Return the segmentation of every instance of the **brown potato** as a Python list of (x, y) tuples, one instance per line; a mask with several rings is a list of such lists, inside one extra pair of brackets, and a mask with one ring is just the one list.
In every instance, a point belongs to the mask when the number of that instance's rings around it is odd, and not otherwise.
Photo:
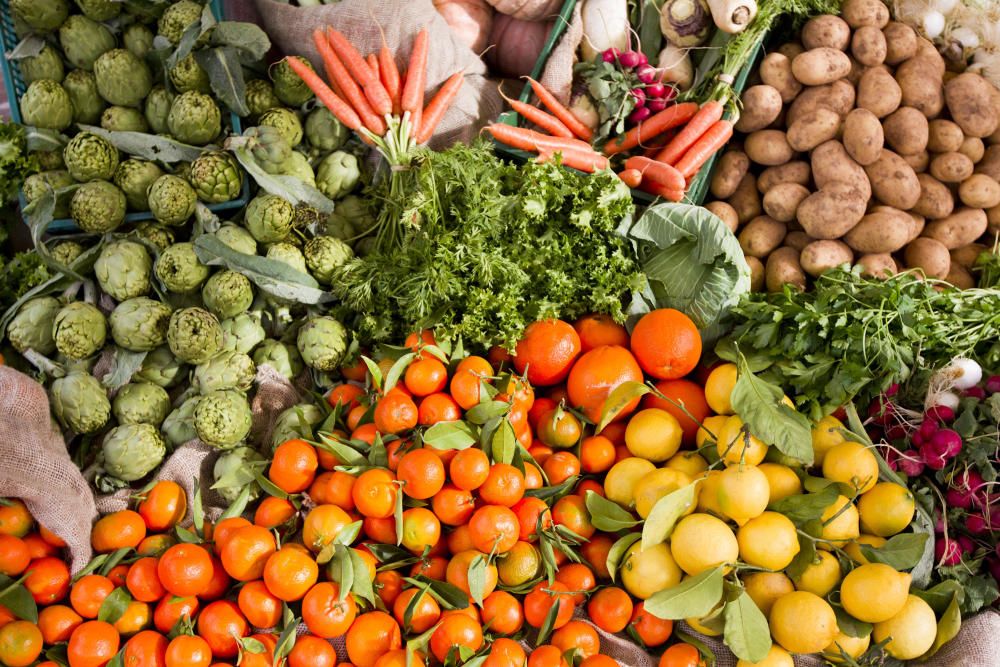
[(825, 86), (809, 87), (803, 90), (787, 109), (786, 122), (790, 126), (800, 116), (819, 107), (824, 107), (832, 109), (843, 117), (854, 107), (856, 99), (855, 87), (846, 78)]
[(953, 265), (958, 265), (968, 269), (975, 265), (980, 255), (988, 250), (987, 246), (977, 243), (973, 243), (962, 247), (950, 250), (951, 261)]
[(728, 203), (724, 201), (714, 201), (705, 205), (706, 209), (721, 219), (728, 229), (735, 233), (739, 225), (739, 217), (735, 209)]
[(996, 108), (994, 95), (990, 92), (991, 84), (979, 74), (968, 72), (957, 75), (946, 83), (944, 89), (944, 98), (952, 118), (961, 128), (966, 136), (988, 137), (995, 131), (1000, 123), (1000, 109)]
[(860, 253), (888, 253), (895, 252), (905, 246), (912, 236), (913, 229), (915, 222), (906, 212), (890, 207), (879, 207), (864, 216), (860, 222), (844, 235), (843, 240), (854, 250)]
[(761, 292), (765, 286), (765, 268), (760, 259), (750, 256), (745, 256), (745, 260), (750, 269), (750, 292)]
[(937, 240), (944, 244), (949, 250), (961, 247), (977, 241), (987, 229), (988, 224), (987, 215), (982, 209), (962, 207), (948, 217), (928, 223), (923, 235)]
[(976, 281), (972, 274), (965, 268), (953, 263), (950, 267), (949, 274), (943, 279), (959, 289), (971, 289), (976, 287)]
[(884, 144), (883, 127), (878, 118), (871, 112), (865, 109), (855, 109), (848, 114), (844, 121), (842, 141), (848, 155), (856, 162), (861, 165), (870, 164), (877, 160), (881, 153)]
[(882, 120), (886, 143), (894, 150), (902, 155), (910, 155), (922, 152), (926, 149), (929, 133), (928, 122), (925, 116), (918, 110), (912, 107), (901, 107)]
[(757, 191), (756, 179), (752, 173), (748, 172), (744, 176), (736, 190), (726, 201), (732, 206), (737, 213), (739, 223), (743, 224), (756, 217), (763, 212), (760, 196)]
[(790, 60), (804, 51), (805, 49), (801, 43), (797, 42), (788, 42), (783, 44), (777, 48), (776, 52), (780, 53), (785, 56)]
[(858, 108), (867, 109), (879, 118), (883, 118), (897, 109), (900, 105), (903, 95), (901, 87), (889, 72), (881, 68), (872, 68), (864, 72), (858, 84), (856, 104)]
[(774, 250), (780, 246), (787, 231), (785, 224), (766, 215), (762, 215), (755, 218), (741, 229), (738, 238), (744, 254), (760, 258), (765, 258)]
[[(959, 197), (963, 204), (970, 207), (988, 209), (1000, 204), (1000, 183), (985, 174), (974, 174), (962, 182), (959, 187)], [(767, 208), (765, 195), (765, 210)]]
[(828, 14), (824, 14), (813, 17), (803, 25), (801, 33), (802, 44), (805, 49), (812, 49), (822, 47), (828, 47), (845, 51), (850, 43), (851, 37), (851, 30), (847, 23), (840, 17)]
[[(911, 218), (914, 224), (912, 225), (910, 237), (907, 242), (911, 241), (921, 235), (926, 225), (926, 218), (911, 211), (906, 212)], [(882, 209), (884, 207), (874, 207), (870, 210), (874, 211)]]
[(854, 32), (851, 42), (851, 52), (853, 56), (862, 66), (874, 66), (882, 64), (885, 60), (887, 53), (887, 46), (886, 39), (881, 29), (875, 26), (862, 26)]
[(920, 174), (926, 171), (930, 161), (930, 154), (926, 151), (921, 151), (921, 152), (908, 155), (903, 155), (901, 156), (907, 164), (911, 166), (915, 173)]
[(929, 167), (929, 173), (943, 183), (960, 183), (972, 175), (975, 167), (972, 161), (962, 153), (956, 152), (949, 152), (937, 155), (931, 161)]
[(907, 24), (890, 20), (883, 30), (887, 47), (885, 61), (888, 65), (897, 65), (911, 57), (917, 52), (917, 36), (914, 30)]
[(931, 238), (922, 237), (914, 240), (907, 245), (904, 252), (904, 259), (908, 268), (919, 268), (929, 277), (934, 278), (945, 278), (951, 269), (951, 260), (948, 249), (938, 241)]
[(857, 188), (846, 182), (840, 181), (833, 181), (826, 184), (821, 190), (810, 195), (801, 202), (797, 210), (797, 220), (807, 234), (817, 239), (836, 239), (841, 237), (852, 229), (864, 216), (868, 198)]
[(840, 142), (832, 140), (822, 144), (813, 150), (810, 157), (813, 177), (816, 187), (822, 189), (830, 182), (839, 181), (846, 182), (860, 192), (866, 201), (871, 197), (872, 188), (864, 167), (854, 161)]
[(810, 193), (806, 187), (795, 183), (784, 183), (773, 187), (766, 192), (763, 197), (763, 207), (766, 213), (774, 219), (784, 223), (795, 219), (798, 206)]
[(850, 60), (844, 52), (830, 47), (818, 47), (806, 51), (792, 59), (792, 72), (796, 79), (804, 85), (815, 86), (829, 84), (848, 75), (851, 69)]
[(841, 123), (841, 117), (832, 110), (824, 107), (820, 107), (810, 112), (799, 116), (796, 120), (788, 129), (786, 137), (789, 145), (795, 150), (802, 152), (811, 150), (820, 144), (836, 137)]
[(803, 231), (789, 231), (784, 240), (784, 245), (800, 251), (815, 240)]
[(920, 185), (915, 172), (899, 155), (889, 149), (884, 149), (878, 160), (864, 168), (871, 184), (872, 192), (884, 204), (903, 210), (911, 209), (920, 197)]
[(938, 153), (958, 151), (962, 144), (964, 139), (964, 134), (959, 126), (955, 123), (949, 120), (943, 119), (935, 119), (930, 121), (928, 125), (929, 129), (927, 150)]
[(912, 212), (932, 220), (944, 218), (951, 214), (954, 208), (954, 200), (950, 188), (928, 174), (918, 174), (917, 178), (921, 188), (921, 192), (917, 202), (911, 209)]
[(930, 66), (935, 74), (940, 77), (944, 75), (946, 71), (946, 63), (934, 43), (922, 36), (918, 36), (917, 41), (917, 48), (913, 58), (921, 58)]
[(898, 272), (898, 268), (891, 254), (887, 253), (870, 253), (865, 254), (858, 258), (856, 265), (861, 266), (863, 275), (870, 277), (882, 278), (886, 278), (890, 277)]
[(977, 163), (975, 172), (985, 174), (1000, 182), (1000, 144), (992, 145), (986, 148), (983, 158)]
[(753, 163), (768, 166), (774, 166), (784, 164), (794, 156), (794, 151), (788, 143), (785, 132), (778, 130), (765, 129), (752, 132), (746, 138), (744, 144), (744, 151)]
[(739, 150), (729, 150), (721, 156), (712, 175), (710, 190), (713, 196), (720, 199), (725, 199), (733, 194), (749, 168), (750, 161), (746, 154)]
[(793, 248), (783, 247), (776, 250), (768, 256), (765, 269), (766, 279), (765, 278), (766, 287), (769, 292), (779, 292), (783, 290), (784, 285), (789, 284), (796, 286), (799, 290), (804, 290), (806, 286), (806, 276), (799, 262), (799, 251)]
[(976, 137), (966, 136), (958, 150), (958, 151), (970, 159), (974, 163), (981, 161), (985, 153), (985, 145), (982, 139)]
[(988, 228), (991, 234), (996, 234), (1000, 233), (1000, 205), (984, 210), (987, 216)]
[(778, 52), (771, 52), (764, 57), (760, 64), (759, 71), (762, 82), (776, 89), (780, 95), (783, 103), (788, 103), (795, 99), (802, 89), (802, 84), (795, 79), (791, 68), (791, 59)]
[(844, 243), (837, 240), (817, 240), (803, 248), (800, 255), (800, 264), (805, 272), (812, 276), (817, 277), (826, 271), (844, 264), (850, 264), (853, 260), (853, 251)]
[(743, 109), (734, 127), (739, 132), (748, 133), (765, 128), (773, 122), (779, 115), (782, 109), (782, 100), (781, 95), (777, 89), (771, 86), (763, 84), (747, 88), (741, 95)]
[(805, 187), (810, 183), (811, 173), (809, 164), (803, 161), (793, 161), (782, 165), (767, 168), (761, 172), (757, 180), (757, 187), (762, 194), (766, 194), (771, 188), (782, 183), (796, 183)]
[(929, 119), (937, 117), (944, 105), (943, 85), (942, 76), (936, 72), (934, 61), (919, 55), (900, 64), (895, 73), (895, 79), (901, 92), (901, 101), (903, 105), (916, 108)]
[(874, 26), (881, 29), (887, 25), (890, 19), (888, 7), (880, 0), (845, 0), (841, 7), (841, 16), (851, 28), (857, 29), (863, 26)]

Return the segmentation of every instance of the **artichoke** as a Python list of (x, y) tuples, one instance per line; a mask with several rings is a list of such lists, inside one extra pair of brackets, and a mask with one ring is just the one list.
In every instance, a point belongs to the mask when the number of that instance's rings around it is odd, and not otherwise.
[[(150, 352), (146, 355), (138, 372), (133, 375), (132, 380), (155, 384), (166, 389), (174, 386), (185, 377), (187, 366), (175, 358), (166, 345), (161, 345)], [(114, 333), (114, 327), (112, 323), (112, 330)]]
[(294, 177), (307, 184), (313, 187), (316, 187), (316, 176), (308, 159), (303, 153), (292, 150), (289, 157), (281, 166), (278, 173), (282, 175)]
[(252, 425), (252, 415), (246, 396), (240, 392), (229, 390), (221, 390), (204, 395), (198, 403), (194, 415), (194, 425), (199, 438), (208, 445), (222, 449), (228, 449), (242, 442), (249, 432)]
[(267, 258), (282, 262), (297, 271), (304, 274), (308, 274), (304, 256), (302, 252), (296, 247), (289, 243), (277, 243), (269, 246), (266, 255)]
[(74, 261), (84, 252), (84, 247), (80, 244), (74, 241), (63, 241), (56, 244), (51, 250), (51, 256), (54, 261), (63, 266), (71, 266)]
[(202, 298), (206, 307), (220, 319), (230, 318), (248, 310), (253, 301), (254, 295), (250, 280), (245, 276), (232, 270), (224, 270), (216, 273), (209, 278), (202, 289)]
[(200, 393), (204, 395), (212, 392), (231, 389), (246, 391), (253, 385), (256, 369), (253, 361), (247, 354), (235, 351), (223, 351), (195, 368), (192, 378), (192, 386)]
[(297, 337), (297, 348), (305, 363), (310, 367), (323, 372), (332, 371), (338, 368), (346, 353), (348, 345), (347, 333), (343, 325), (333, 317), (327, 316), (316, 316), (309, 319), (299, 330)]
[(245, 229), (236, 225), (227, 223), (223, 225), (215, 232), (215, 236), (223, 243), (232, 249), (243, 254), (256, 255), (257, 251), (257, 242), (249, 232)]
[(137, 237), (146, 241), (151, 244), (161, 253), (167, 248), (174, 243), (175, 240), (173, 231), (167, 227), (159, 223), (151, 221), (140, 222), (134, 229), (134, 233)]
[(109, 182), (101, 180), (94, 180), (80, 186), (74, 193), (70, 202), (70, 216), (83, 231), (91, 233), (104, 233), (112, 231), (118, 227), (124, 219), (126, 208), (126, 202), (124, 194), (121, 190)]
[(204, 281), (208, 278), (210, 269), (197, 258), (193, 243), (182, 242), (171, 245), (161, 253), (155, 264), (155, 274), (167, 290), (179, 294), (187, 294), (199, 289)]
[(235, 199), (239, 196), (243, 182), (243, 172), (233, 156), (225, 151), (207, 151), (192, 162), (189, 177), (190, 182), (196, 193), (199, 200), (210, 204), (226, 202)]
[(147, 133), (149, 129), (148, 123), (145, 117), (141, 111), (132, 107), (110, 106), (102, 113), (100, 124), (103, 129), (110, 131), (125, 131)]
[(148, 27), (141, 23), (132, 23), (123, 31), (122, 38), (123, 46), (140, 59), (145, 60), (147, 55), (152, 51), (154, 36), (152, 32)]
[(275, 243), (284, 240), (291, 231), (294, 212), (294, 208), (291, 203), (276, 195), (270, 194), (258, 194), (248, 205), (245, 213), (244, 224), (253, 237), (260, 243)]
[(20, 100), (20, 104), (23, 121), (26, 125), (59, 131), (63, 131), (72, 124), (74, 111), (70, 97), (66, 91), (58, 82), (47, 79), (32, 82)]
[(194, 396), (188, 398), (179, 406), (170, 412), (162, 423), (161, 430), (168, 443), (175, 448), (180, 446), (198, 437), (194, 425), (194, 412), (200, 400), (201, 396)]
[(62, 156), (62, 149), (57, 150), (34, 150), (29, 153), (37, 159), (40, 170), (57, 170), (66, 168)]
[(6, 332), (8, 340), (19, 353), (31, 349), (45, 356), (51, 355), (56, 349), (55, 341), (53, 337), (53, 324), (58, 313), (62, 309), (62, 305), (58, 299), (48, 296), (44, 296), (28, 300), (20, 307), (15, 317), (10, 321)]
[(130, 158), (120, 163), (114, 174), (114, 183), (124, 192), (128, 206), (131, 210), (144, 211), (149, 210), (148, 191), (151, 185), (164, 174), (155, 162), (134, 158)]
[(108, 21), (116, 17), (120, 14), (122, 7), (122, 3), (115, 0), (76, 0), (76, 3), (85, 16), (95, 21)]
[(155, 384), (140, 382), (134, 382), (126, 385), (120, 389), (112, 402), (112, 411), (119, 424), (150, 424), (159, 427), (171, 409), (170, 399), (165, 389)]
[(318, 407), (312, 404), (298, 404), (285, 410), (278, 416), (273, 425), (271, 442), (273, 450), (283, 443), (293, 439), (315, 440), (314, 428), (323, 422), (326, 416)]
[(108, 51), (100, 56), (94, 64), (94, 72), (98, 90), (102, 97), (111, 104), (129, 107), (138, 107), (152, 90), (152, 74), (147, 64), (128, 50), (119, 48)]
[(295, 347), (273, 339), (267, 339), (258, 346), (253, 355), (253, 361), (258, 366), (266, 365), (273, 368), (279, 373), (290, 380), (298, 376), (302, 371), (304, 367), (301, 357)]
[(59, 36), (61, 48), (67, 60), (73, 67), (89, 71), (93, 70), (97, 59), (105, 53), (115, 48), (115, 38), (109, 29), (100, 23), (81, 15), (73, 15), (68, 18), (59, 29)]
[(281, 106), (281, 102), (274, 93), (274, 88), (270, 82), (260, 79), (253, 79), (246, 82), (245, 91), (246, 103), (250, 113), (250, 116), (255, 118), (267, 110)]
[(112, 476), (126, 482), (132, 482), (143, 478), (160, 465), (166, 453), (166, 447), (157, 427), (147, 423), (119, 425), (107, 433), (102, 444), (102, 461), (104, 469)]
[(84, 182), (96, 179), (111, 180), (119, 163), (119, 157), (118, 150), (108, 141), (102, 137), (89, 132), (80, 132), (69, 141), (63, 151), (63, 157), (68, 171), (77, 181)]
[(303, 127), (296, 112), (290, 109), (278, 107), (267, 111), (259, 116), (258, 127), (270, 127), (277, 130), (290, 147), (294, 147), (301, 143), (303, 136)]
[(188, 91), (177, 97), (172, 104), (168, 115), (167, 122), (169, 133), (180, 142), (193, 145), (204, 145), (215, 139), (221, 131), (221, 112), (213, 99), (208, 95), (194, 91)]
[(351, 192), (357, 184), (360, 178), (360, 170), (357, 159), (354, 155), (343, 151), (337, 151), (322, 159), (316, 171), (316, 181), (318, 189), (325, 195), (332, 199), (337, 199)]
[(338, 201), (334, 211), (327, 217), (326, 233), (342, 240), (347, 240), (366, 232), (374, 226), (376, 221), (367, 201), (355, 195), (347, 195)]
[(186, 31), (190, 26), (200, 21), (203, 9), (202, 5), (191, 0), (179, 0), (165, 9), (157, 24), (158, 34), (164, 37), (174, 46), (178, 44)]
[(16, 61), (23, 81), (26, 85), (38, 80), (47, 79), (61, 83), (64, 79), (65, 72), (62, 60), (58, 52), (50, 44), (45, 44), (40, 52), (36, 55), (23, 58)]
[(315, 279), (322, 284), (327, 285), (331, 284), (334, 272), (354, 256), (352, 249), (347, 243), (331, 236), (317, 236), (306, 243), (303, 252), (307, 267)]
[(377, 239), (373, 236), (369, 236), (361, 239), (354, 244), (354, 248), (355, 254), (359, 257), (366, 257), (374, 253), (376, 250)]
[(82, 434), (93, 433), (104, 427), (110, 418), (111, 408), (105, 389), (97, 379), (84, 371), (72, 371), (64, 377), (54, 380), (50, 388), (50, 396), (52, 409), (56, 417), (63, 427)]
[(307, 230), (314, 230), (323, 217), (323, 214), (316, 208), (307, 204), (300, 203), (295, 206), (293, 221), (293, 228), (300, 231)]
[(207, 73), (196, 60), (193, 54), (188, 54), (169, 70), (169, 77), (177, 92), (182, 93), (190, 91), (195, 91), (208, 94), (211, 90), (210, 80)]
[(70, 8), (67, 0), (10, 0), (10, 9), (15, 16), (33, 30), (40, 33), (50, 32), (58, 28), (67, 18)]
[[(270, 67), (269, 74), (274, 86), (274, 93), (280, 101), (289, 106), (298, 107), (313, 97), (313, 93), (305, 83), (288, 65), (285, 58)], [(310, 69), (314, 69), (308, 59), (298, 56), (290, 56), (298, 59)]]
[(150, 288), (150, 274), (152, 267), (152, 261), (146, 249), (142, 244), (126, 240), (118, 240), (107, 243), (102, 249), (94, 265), (95, 276), (102, 290), (118, 302), (147, 294)]
[(243, 137), (248, 139), (247, 146), (257, 163), (267, 172), (273, 174), (280, 173), (282, 166), (292, 154), (292, 149), (278, 129), (268, 126), (250, 127), (243, 133)]
[(132, 351), (152, 351), (165, 343), (172, 310), (168, 304), (141, 296), (123, 301), (112, 312), (109, 319), (112, 338), (119, 347)]
[(144, 108), (144, 114), (152, 132), (156, 134), (169, 134), (168, 119), (169, 113), (175, 97), (163, 86), (156, 86), (150, 92), (145, 101)]
[(166, 174), (156, 179), (149, 188), (148, 195), (148, 202), (149, 208), (156, 220), (164, 224), (177, 226), (185, 223), (194, 213), (197, 202), (197, 196), (194, 190), (186, 180), (176, 175)]
[(214, 465), (213, 474), (215, 482), (211, 488), (217, 491), (225, 501), (231, 504), (236, 501), (245, 487), (249, 487), (249, 500), (252, 501), (258, 498), (261, 492), (260, 486), (256, 479), (256, 474), (263, 471), (266, 465), (266, 459), (251, 447), (238, 447), (220, 454)]
[(53, 322), (52, 335), (58, 350), (61, 354), (72, 359), (86, 359), (97, 353), (104, 345), (107, 333), (106, 317), (94, 306), (85, 302), (71, 302), (63, 307), (57, 314)]
[(217, 318), (203, 308), (191, 307), (178, 310), (171, 315), (168, 328), (167, 339), (171, 351), (179, 360), (192, 364), (204, 363), (221, 351), (223, 342), (223, 334)]
[[(25, 179), (22, 189), (26, 202), (30, 204), (51, 190), (55, 191), (75, 185), (75, 181), (66, 170), (52, 170), (30, 175)], [(56, 197), (56, 204), (53, 213), (53, 218), (66, 218), (69, 214), (69, 202), (71, 197), (71, 193), (65, 193)]]
[(223, 332), (223, 350), (234, 351), (248, 354), (266, 338), (266, 334), (261, 324), (261, 318), (259, 313), (251, 313), (247, 312), (222, 321), (220, 325)]
[(304, 129), (306, 138), (311, 146), (324, 152), (336, 151), (348, 140), (349, 130), (324, 106), (318, 106), (307, 116)]
[(67, 74), (62, 84), (70, 98), (73, 109), (73, 122), (84, 124), (95, 124), (101, 119), (101, 115), (107, 104), (98, 92), (94, 75), (90, 72), (80, 69), (74, 69)]

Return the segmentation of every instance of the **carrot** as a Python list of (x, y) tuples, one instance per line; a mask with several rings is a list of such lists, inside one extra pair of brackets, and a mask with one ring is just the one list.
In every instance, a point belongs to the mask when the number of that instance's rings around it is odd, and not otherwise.
[(642, 173), (636, 169), (625, 169), (617, 173), (619, 178), (627, 185), (631, 188), (638, 187), (642, 179)]
[(381, 117), (374, 113), (357, 84), (347, 71), (326, 38), (322, 30), (318, 29), (313, 34), (314, 41), (323, 60), (325, 68), (332, 81), (336, 82), (343, 93), (343, 97), (354, 109), (364, 125), (368, 130), (379, 136), (383, 135), (387, 129), (384, 121)]
[(650, 181), (644, 180), (639, 188), (644, 191), (674, 202), (678, 202), (682, 200), (684, 196), (684, 192), (680, 190), (669, 189), (657, 183)]
[(668, 189), (684, 191), (685, 185), (684, 176), (673, 166), (641, 156), (634, 156), (627, 159), (624, 164), (626, 169), (635, 169), (641, 172), (644, 177)]
[(362, 121), (353, 108), (333, 92), (314, 71), (296, 58), (288, 58), (288, 64), (303, 80), (320, 100), (338, 120), (351, 130), (359, 130), (362, 126)]
[(626, 151), (642, 144), (670, 129), (686, 122), (696, 115), (698, 108), (697, 104), (690, 102), (670, 106), (630, 129), (625, 135), (609, 140), (604, 147), (604, 152), (609, 155)]
[(426, 72), (428, 53), (428, 34), (426, 29), (422, 29), (417, 35), (414, 41), (406, 74), (405, 84), (403, 86), (400, 101), (401, 112), (410, 112), (411, 125), (417, 132), (420, 124), (426, 81)]
[[(366, 61), (374, 76), (377, 77), (381, 81), (379, 64), (377, 54), (373, 53), (367, 56)], [(391, 101), (391, 95), (390, 98)]]
[(691, 119), (688, 123), (656, 157), (658, 161), (670, 164), (676, 163), (689, 148), (716, 122), (721, 119), (724, 109), (723, 104), (715, 99), (704, 104)]
[(719, 120), (712, 125), (687, 151), (675, 165), (678, 171), (686, 178), (693, 176), (706, 161), (732, 137), (733, 131), (733, 123), (728, 120)]
[(576, 138), (571, 130), (556, 117), (538, 108), (526, 103), (515, 100), (508, 100), (512, 108), (530, 122), (544, 130), (551, 135), (566, 138)]
[(608, 167), (608, 158), (592, 150), (588, 152), (569, 149), (561, 150), (555, 151), (545, 150), (539, 152), (538, 162), (546, 162), (554, 158), (557, 152), (561, 155), (561, 165), (591, 173)]
[(416, 139), (418, 144), (426, 143), (431, 137), (436, 127), (454, 99), (464, 82), (464, 69), (452, 75), (441, 87), (437, 93), (422, 111), (421, 116), (421, 122)]
[(666, 146), (676, 133), (674, 130), (667, 130), (667, 131), (650, 141), (647, 148), (643, 151), (642, 155), (651, 158), (655, 158), (655, 155)]
[(593, 151), (589, 144), (580, 140), (552, 137), (544, 135), (531, 129), (499, 123), (493, 123), (486, 128), (497, 141), (511, 147), (533, 152), (544, 150), (555, 151), (560, 150)]
[(393, 114), (401, 116), (400, 101), (401, 84), (400, 77), (400, 73), (398, 69), (392, 52), (387, 46), (383, 46), (380, 50), (378, 55), (379, 69), (380, 76), (384, 86), (389, 94), (392, 101), (393, 110)]
[(332, 27), (327, 27), (327, 37), (331, 46), (347, 69), (361, 86), (367, 99), (370, 103), (373, 110), (380, 116), (391, 113), (392, 107), (391, 101), (387, 92), (376, 74), (357, 50), (344, 35)]
[(592, 130), (556, 99), (554, 95), (539, 82), (527, 76), (533, 91), (543, 105), (547, 108), (577, 137), (588, 142), (592, 139), (593, 134)]

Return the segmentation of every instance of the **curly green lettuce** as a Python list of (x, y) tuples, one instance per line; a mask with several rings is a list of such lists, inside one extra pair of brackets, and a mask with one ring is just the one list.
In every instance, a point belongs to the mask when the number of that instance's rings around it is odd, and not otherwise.
[(25, 133), (23, 126), (0, 119), (0, 204), (6, 204), (12, 202), (16, 199), (18, 191), (27, 176), (37, 171), (38, 167), (35, 158), (28, 154)]

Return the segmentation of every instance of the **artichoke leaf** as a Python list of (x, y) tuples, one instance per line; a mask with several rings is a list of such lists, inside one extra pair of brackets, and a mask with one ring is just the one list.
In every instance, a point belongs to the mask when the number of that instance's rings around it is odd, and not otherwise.
[(238, 49), (231, 45), (197, 51), (194, 55), (199, 65), (207, 72), (212, 90), (221, 101), (230, 109), (241, 117), (249, 115), (249, 109), (246, 103), (246, 89)]
[(206, 3), (203, 9), (200, 20), (190, 25), (185, 31), (173, 53), (167, 59), (167, 65), (169, 69), (175, 66), (195, 49), (198, 41), (202, 35), (218, 23), (212, 11), (212, 3)]
[(327, 198), (316, 188), (293, 176), (273, 175), (263, 170), (249, 151), (245, 148), (236, 148), (233, 152), (243, 167), (254, 179), (260, 187), (268, 193), (277, 195), (289, 201), (294, 205), (307, 204), (317, 209), (323, 213), (332, 213), (334, 209), (334, 202)]
[(27, 36), (16, 45), (14, 49), (7, 54), (8, 60), (18, 60), (39, 55), (42, 51), (46, 43), (44, 39), (33, 33)]
[(249, 65), (261, 60), (271, 48), (271, 42), (266, 33), (258, 26), (249, 22), (227, 21), (220, 21), (215, 27), (211, 35), (211, 43), (216, 46), (235, 47), (238, 56), (243, 64)]
[(124, 153), (149, 160), (170, 163), (185, 161), (193, 161), (204, 151), (206, 147), (196, 147), (185, 144), (163, 137), (140, 132), (122, 131), (110, 131), (94, 126), (80, 125), (81, 129), (103, 137)]
[(134, 352), (115, 346), (112, 353), (111, 366), (107, 373), (100, 378), (102, 384), (111, 391), (116, 391), (130, 382), (133, 375), (140, 370), (148, 352)]

